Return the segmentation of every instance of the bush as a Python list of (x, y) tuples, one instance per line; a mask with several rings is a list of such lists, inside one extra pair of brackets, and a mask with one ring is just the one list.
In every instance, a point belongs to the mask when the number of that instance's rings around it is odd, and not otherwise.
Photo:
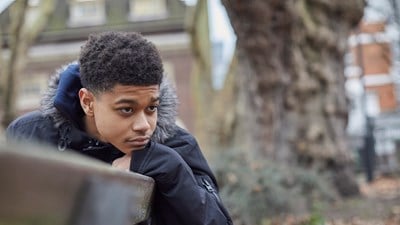
[(219, 162), (215, 161), (211, 164), (216, 166), (214, 168), (220, 187), (220, 193), (232, 216), (236, 225), (247, 225), (270, 224), (267, 222), (274, 218), (291, 214), (297, 214), (310, 213), (313, 209), (315, 202), (328, 202), (334, 200), (337, 195), (334, 188), (329, 185), (328, 177), (311, 170), (306, 169), (291, 165), (284, 165), (264, 159), (260, 160), (255, 160), (251, 159), (243, 152), (237, 150), (233, 151), (223, 151), (218, 156)]

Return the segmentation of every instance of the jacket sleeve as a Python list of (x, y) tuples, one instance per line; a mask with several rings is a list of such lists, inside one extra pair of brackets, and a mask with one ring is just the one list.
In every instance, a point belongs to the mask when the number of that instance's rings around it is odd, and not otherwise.
[[(182, 158), (191, 169), (196, 178), (199, 177), (207, 177), (213, 186), (218, 190), (217, 182), (204, 156), (201, 151), (199, 146), (195, 138), (189, 133), (185, 129), (178, 128), (176, 135), (165, 142), (163, 144), (175, 150)], [(198, 183), (201, 184), (202, 182)]]
[[(178, 153), (172, 148), (153, 142), (151, 142), (147, 148), (139, 151), (134, 151), (132, 155), (131, 166), (131, 170), (151, 177), (155, 180), (156, 184), (155, 202), (154, 206), (156, 220), (162, 221), (162, 224), (171, 224), (212, 225), (221, 225), (232, 224), (231, 220), (227, 212), (221, 203), (215, 188), (212, 184), (212, 181), (207, 175), (195, 177), (190, 167)], [(199, 181), (203, 185), (197, 185)]]
[(44, 145), (56, 145), (57, 138), (58, 132), (54, 128), (53, 124), (51, 123), (51, 119), (43, 117), (39, 111), (33, 111), (22, 116), (10, 123), (6, 130), (6, 137), (7, 141), (20, 142), (32, 143)]

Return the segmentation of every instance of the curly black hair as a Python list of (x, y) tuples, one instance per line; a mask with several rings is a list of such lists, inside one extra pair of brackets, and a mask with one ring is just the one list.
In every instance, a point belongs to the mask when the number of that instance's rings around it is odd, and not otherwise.
[(125, 85), (135, 85), (139, 86), (156, 85), (161, 83), (163, 74), (163, 67), (160, 55), (154, 44), (145, 39), (141, 34), (134, 32), (119, 32), (109, 31), (90, 35), (86, 43), (82, 46), (79, 59), (82, 86), (95, 93), (99, 93), (112, 90), (113, 87), (118, 84)]

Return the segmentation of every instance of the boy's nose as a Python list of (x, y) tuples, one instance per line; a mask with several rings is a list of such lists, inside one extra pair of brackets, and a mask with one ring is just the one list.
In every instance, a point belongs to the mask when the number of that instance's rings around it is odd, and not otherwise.
[(134, 131), (145, 131), (149, 129), (150, 129), (150, 124), (147, 117), (145, 113), (140, 113), (135, 119), (133, 122), (132, 127)]

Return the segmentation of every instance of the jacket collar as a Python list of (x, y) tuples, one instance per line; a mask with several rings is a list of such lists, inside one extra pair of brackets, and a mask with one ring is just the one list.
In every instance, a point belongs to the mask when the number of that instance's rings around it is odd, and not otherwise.
[[(79, 72), (79, 66), (77, 62), (73, 62), (60, 68), (55, 74), (51, 76), (48, 87), (41, 101), (41, 106), (40, 108), (43, 114), (52, 118), (55, 124), (56, 128), (61, 128), (61, 125), (70, 124), (77, 128), (80, 124), (81, 119), (84, 114), (79, 102), (78, 92), (81, 87)], [(178, 100), (175, 90), (165, 76), (160, 86), (160, 104), (158, 108), (158, 119), (156, 129), (152, 137), (152, 140), (163, 144), (166, 140), (174, 135), (176, 131), (176, 121)]]

